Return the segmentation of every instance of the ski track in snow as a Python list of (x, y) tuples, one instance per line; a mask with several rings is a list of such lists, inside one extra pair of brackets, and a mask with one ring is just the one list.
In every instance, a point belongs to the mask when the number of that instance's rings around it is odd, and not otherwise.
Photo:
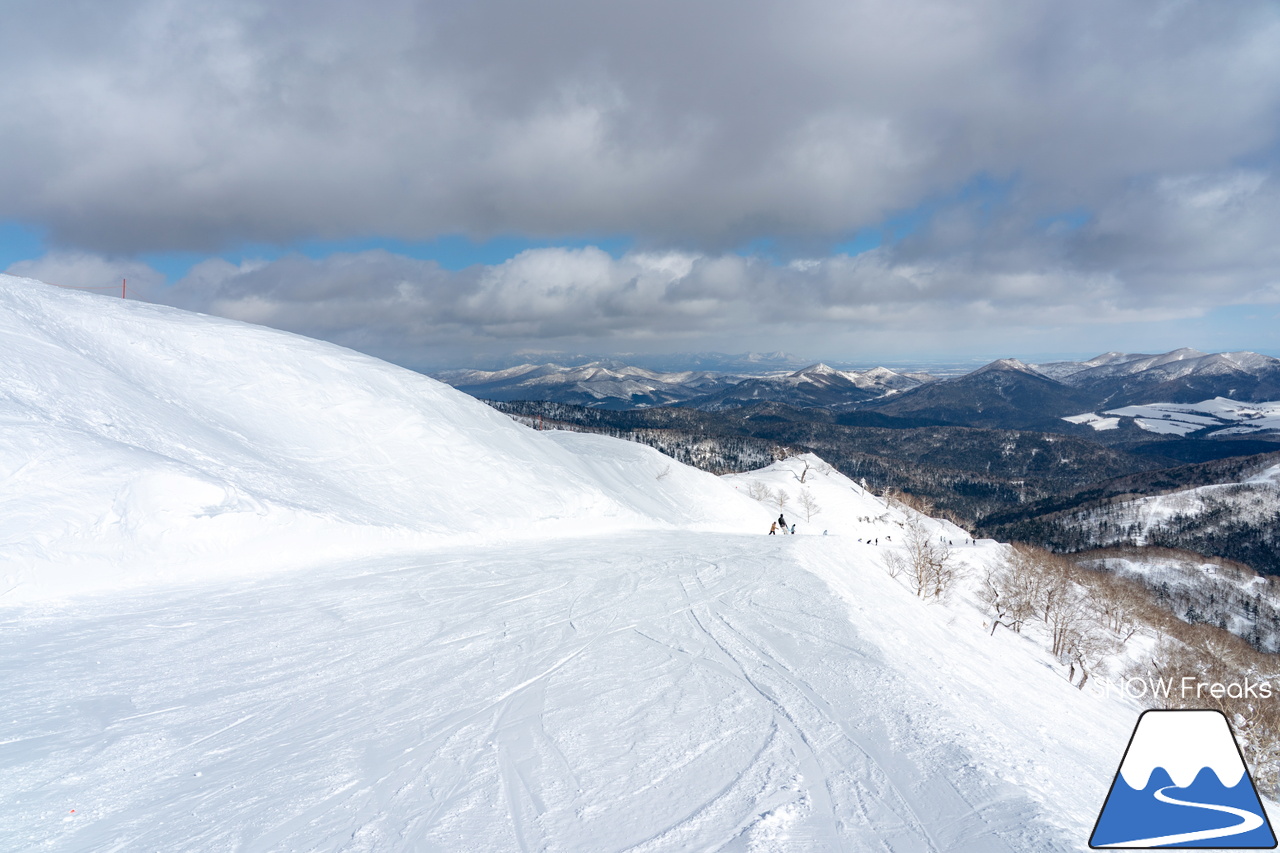
[(1071, 849), (1022, 789), (980, 771), (960, 744), (939, 743), (927, 725), (937, 710), (900, 683), (822, 580), (798, 568), (789, 539), (661, 532), (602, 541), (538, 542), (521, 549), (457, 551), (269, 577), (256, 582), (209, 584), (5, 612), (0, 628), (0, 767), (0, 850), (403, 851), (917, 851), (990, 853)]

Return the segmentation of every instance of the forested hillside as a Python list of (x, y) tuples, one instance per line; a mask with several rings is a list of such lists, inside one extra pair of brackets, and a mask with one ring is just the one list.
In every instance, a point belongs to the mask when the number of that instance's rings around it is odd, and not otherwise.
[[(1280, 462), (1275, 443), (1251, 439), (1217, 440), (1155, 437), (1133, 428), (1131, 437), (1018, 430), (924, 425), (883, 417), (867, 426), (867, 414), (762, 404), (718, 413), (671, 407), (615, 411), (544, 402), (503, 402), (490, 405), (532, 425), (605, 433), (650, 445), (676, 459), (718, 474), (749, 470), (774, 459), (805, 452), (815, 452), (846, 475), (879, 492), (893, 492), (916, 505), (997, 539), (1024, 542), (1061, 552), (1077, 552), (1117, 545), (1145, 545), (1180, 549), (1235, 560), (1264, 573), (1280, 574), (1280, 501), (1274, 481), (1244, 482)], [(1183, 458), (1243, 453), (1185, 465)], [(1158, 523), (1152, 521), (1151, 506), (1158, 506)]]

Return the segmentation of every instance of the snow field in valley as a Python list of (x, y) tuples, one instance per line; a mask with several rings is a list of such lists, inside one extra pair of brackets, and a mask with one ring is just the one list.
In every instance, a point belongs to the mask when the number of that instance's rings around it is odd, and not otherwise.
[(1272, 432), (1280, 429), (1280, 402), (1247, 403), (1219, 397), (1194, 404), (1159, 403), (1118, 408), (1099, 413), (1087, 413), (1061, 418), (1066, 421), (1079, 424), (1086, 424), (1098, 431), (1118, 428), (1122, 417), (1132, 418), (1139, 428), (1150, 432), (1183, 436), (1206, 428), (1219, 427), (1210, 434), (1216, 436), (1240, 435)]
[[(1045, 851), (1083, 849), (1138, 709), (1130, 703), (1077, 691), (1030, 641), (1002, 631), (990, 638), (964, 589), (949, 604), (924, 604), (882, 568), (910, 512), (884, 503), (810, 456), (721, 480), (636, 445), (597, 436), (535, 432), (432, 380), (332, 346), (257, 327), (0, 277), (0, 502), (0, 768), (0, 851), (723, 850)], [(802, 536), (765, 536), (777, 508), (747, 497), (753, 480), (793, 491), (786, 513)], [(1002, 554), (995, 542), (960, 546), (963, 530), (924, 520), (974, 570)], [(798, 477), (820, 510), (803, 522)]]

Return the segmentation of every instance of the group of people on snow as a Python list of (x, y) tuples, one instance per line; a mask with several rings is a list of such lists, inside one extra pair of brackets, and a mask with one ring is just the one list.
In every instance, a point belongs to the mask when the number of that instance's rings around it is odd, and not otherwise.
[(793, 524), (788, 528), (784, 515), (780, 513), (778, 519), (772, 525), (768, 535), (776, 535), (780, 527), (783, 534), (795, 534), (795, 525)]

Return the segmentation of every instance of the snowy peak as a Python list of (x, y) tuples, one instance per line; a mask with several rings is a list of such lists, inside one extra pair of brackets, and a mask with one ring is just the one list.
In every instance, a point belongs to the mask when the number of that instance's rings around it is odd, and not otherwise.
[(785, 379), (799, 383), (808, 383), (831, 387), (851, 386), (856, 387), (864, 387), (859, 381), (859, 374), (838, 370), (823, 363), (817, 363), (788, 375)]
[(1034, 427), (1051, 418), (1076, 414), (1081, 404), (1090, 400), (1074, 389), (1035, 370), (1017, 359), (1000, 359), (965, 375), (935, 381), (894, 396), (868, 402), (864, 407), (892, 417), (922, 419), (948, 424), (988, 427)]
[(996, 371), (1019, 372), (1045, 379), (1044, 375), (1029, 365), (1015, 358), (997, 359), (970, 374), (974, 376)]
[(793, 373), (792, 376), (798, 378), (807, 377), (830, 376), (834, 375), (847, 376), (847, 375), (823, 363), (816, 363)]
[(866, 389), (879, 389), (885, 392), (898, 392), (917, 387), (927, 382), (934, 381), (934, 377), (924, 374), (911, 374), (899, 373), (884, 367), (876, 367), (854, 375), (855, 384)]

